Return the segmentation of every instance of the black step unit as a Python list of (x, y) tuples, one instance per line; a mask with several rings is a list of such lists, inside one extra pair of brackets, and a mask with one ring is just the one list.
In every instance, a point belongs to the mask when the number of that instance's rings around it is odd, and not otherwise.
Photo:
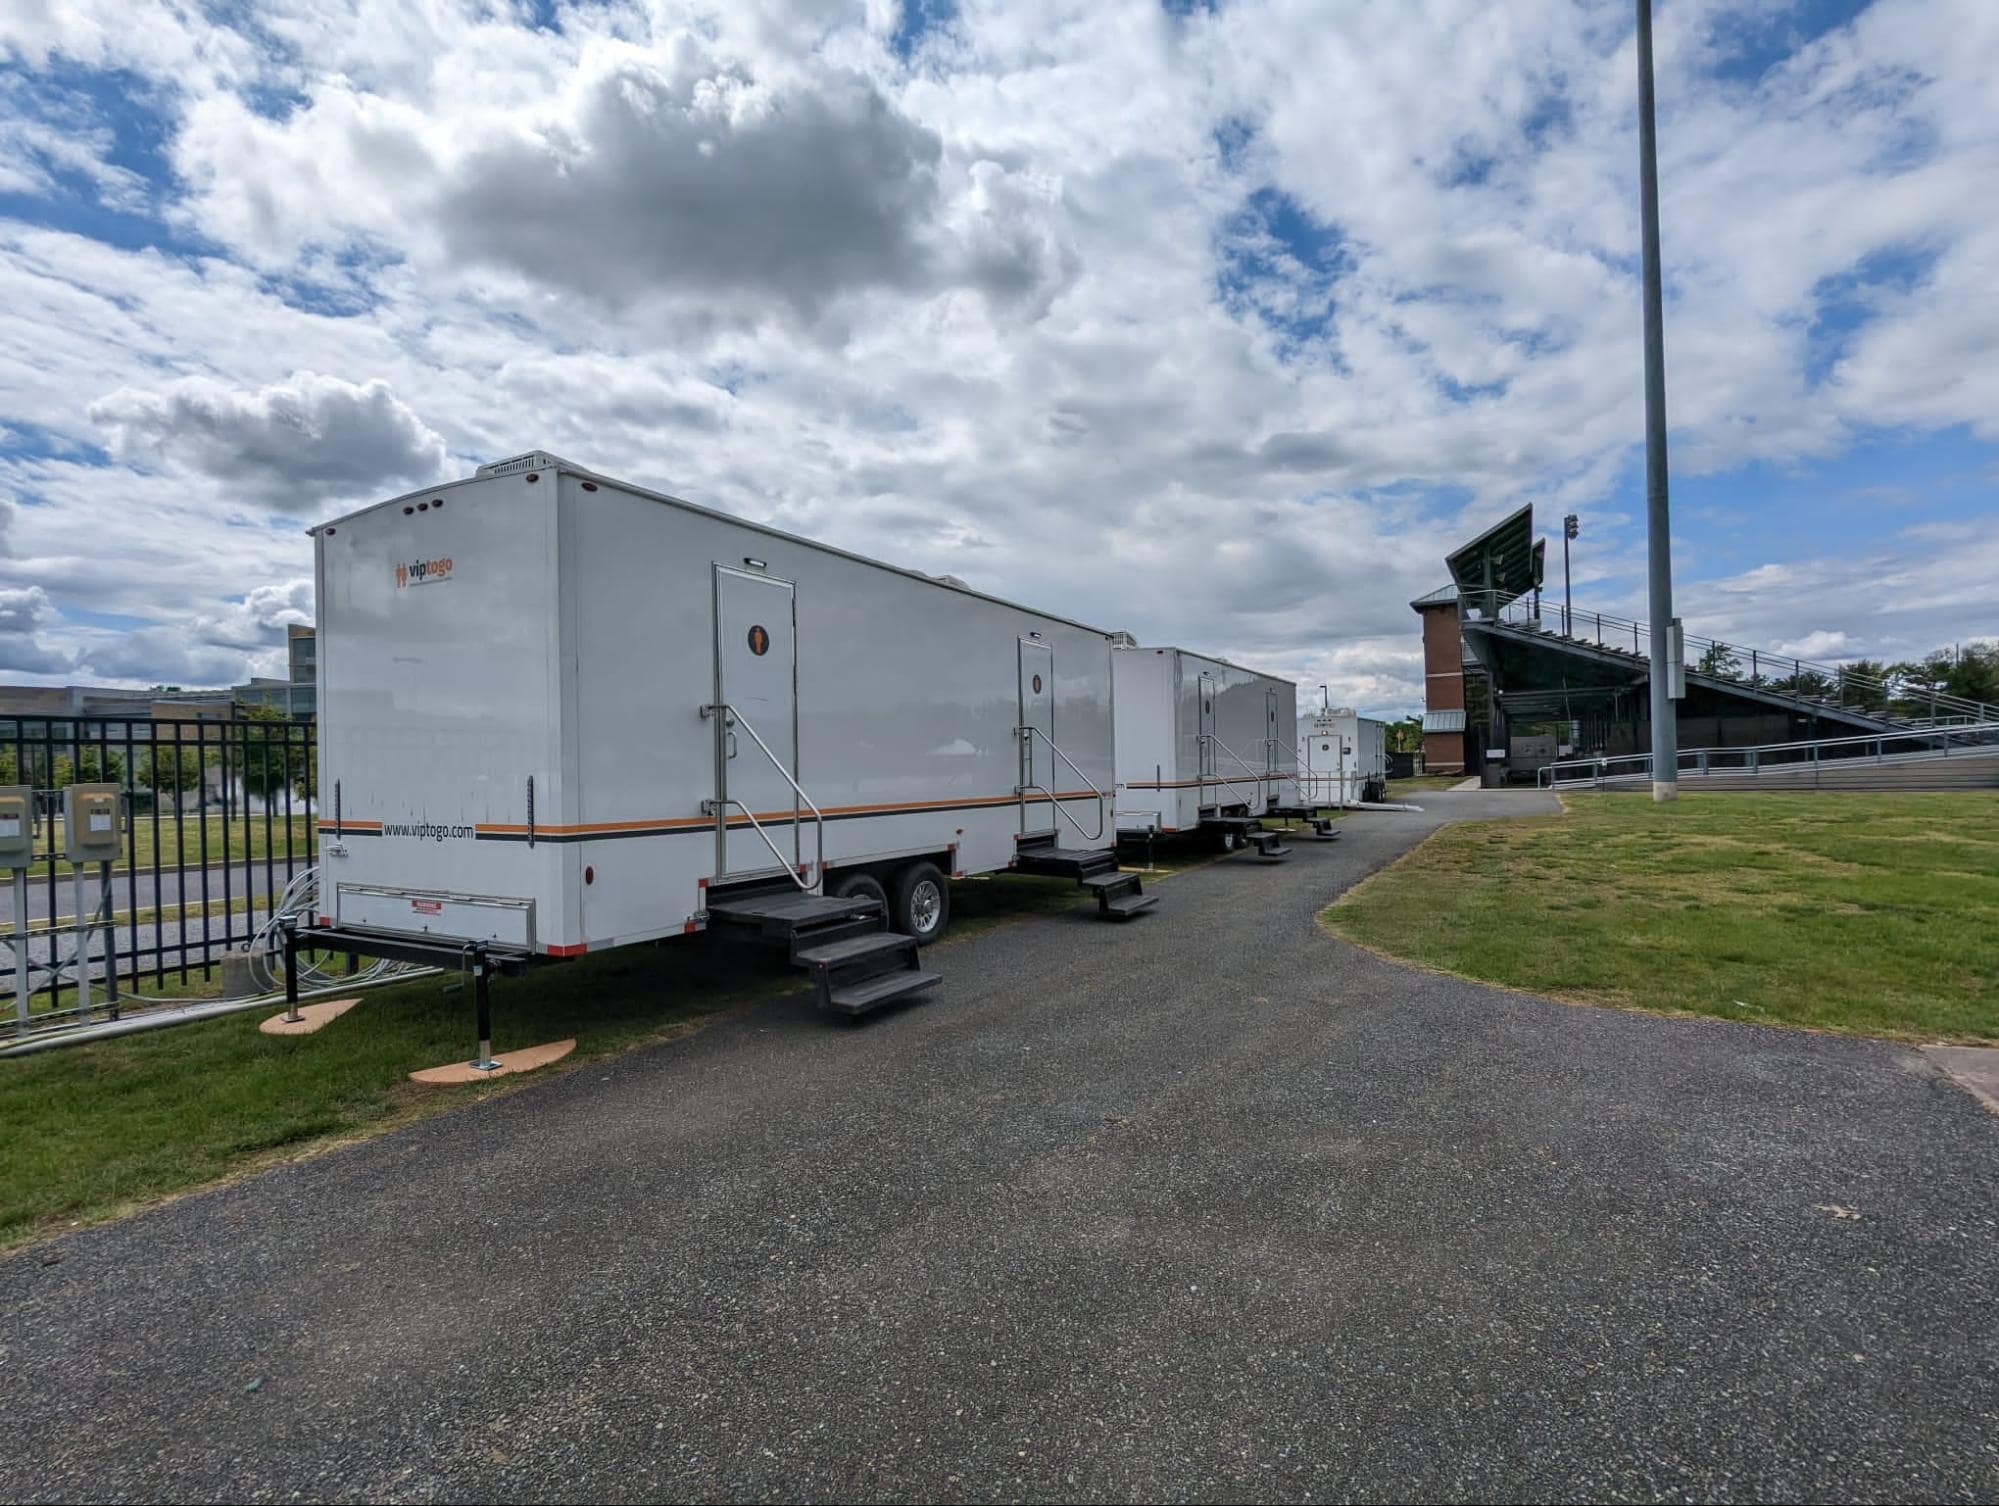
[(1156, 903), (1156, 896), (1144, 895), (1138, 874), (1114, 870), (1086, 876), (1080, 880), (1081, 886), (1093, 892), (1097, 898), (1100, 917), (1124, 920)]
[(856, 1016), (919, 992), (940, 981), (939, 975), (921, 970), (918, 943), (910, 936), (888, 931), (880, 902), (868, 897), (833, 898), (788, 888), (711, 895), (708, 906), (709, 921), (754, 928), (763, 939), (786, 942), (792, 962), (812, 975), (820, 1008)]
[(1259, 857), (1270, 859), (1280, 859), (1289, 855), (1293, 849), (1283, 845), (1281, 833), (1257, 829), (1246, 833), (1248, 841), (1254, 846)]
[(1157, 896), (1144, 896), (1139, 875), (1120, 871), (1115, 849), (1063, 849), (1051, 841), (1021, 844), (1016, 855), (1014, 871), (1035, 875), (1076, 878), (1078, 884), (1096, 895), (1100, 919), (1126, 919), (1152, 906)]

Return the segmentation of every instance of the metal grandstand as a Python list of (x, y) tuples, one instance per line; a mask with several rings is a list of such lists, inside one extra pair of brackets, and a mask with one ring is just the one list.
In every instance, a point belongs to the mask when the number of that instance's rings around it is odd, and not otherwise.
[[(1595, 764), (1647, 758), (1651, 631), (1646, 623), (1606, 612), (1543, 602), (1544, 544), (1534, 538), (1532, 505), (1516, 511), (1447, 557), (1450, 585), (1411, 604), (1420, 612), (1454, 603), (1463, 652), (1462, 710), (1438, 714), (1465, 718), (1468, 763), (1505, 761), (1516, 778), (1558, 758)], [(1691, 634), (1682, 634), (1685, 680), (1680, 719), (1697, 758), (1721, 749), (1786, 748), (1843, 739), (1951, 728), (1980, 743), (1999, 742), (1999, 706), (1963, 698), (1894, 671), (1876, 672)], [(1433, 689), (1451, 678), (1449, 665), (1428, 662)], [(1851, 748), (1827, 746), (1826, 757), (1852, 757)]]

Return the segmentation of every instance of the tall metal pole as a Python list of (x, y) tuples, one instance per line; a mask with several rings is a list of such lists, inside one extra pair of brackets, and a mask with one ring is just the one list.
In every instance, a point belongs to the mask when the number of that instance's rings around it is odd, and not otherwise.
[(1572, 636), (1572, 591), (1570, 567), (1570, 542), (1579, 534), (1579, 519), (1577, 514), (1571, 513), (1564, 517), (1564, 603), (1563, 636)]
[(1651, 13), (1651, 0), (1636, 0), (1641, 212), (1643, 273), (1649, 578), (1651, 757), (1653, 798), (1660, 803), (1677, 799), (1677, 709), (1672, 699), (1672, 652), (1676, 638), (1672, 608), (1661, 262), (1660, 256)]

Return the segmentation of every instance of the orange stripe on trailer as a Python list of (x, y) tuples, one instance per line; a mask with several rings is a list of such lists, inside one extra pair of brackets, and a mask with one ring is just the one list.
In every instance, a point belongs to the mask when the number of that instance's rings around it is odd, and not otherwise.
[[(536, 823), (532, 831), (539, 836), (583, 836), (641, 831), (708, 829), (715, 825), (713, 816), (698, 816), (568, 824)], [(886, 802), (827, 807), (822, 811), (827, 817), (908, 813), (976, 807), (998, 807), (1017, 803), (1023, 797), (1011, 794), (980, 797), (959, 797), (917, 802)], [(811, 813), (802, 807), (752, 813), (758, 822), (811, 820)], [(524, 823), (477, 823), (474, 833), (490, 835), (528, 835), (530, 828)], [(1096, 790), (1077, 790), (1054, 793), (1055, 802), (1098, 797)], [(1049, 803), (1051, 796), (1037, 793), (1027, 796), (1030, 803)], [(727, 824), (738, 828), (748, 825), (748, 817), (732, 817)], [(347, 822), (351, 828), (365, 823)], [(371, 823), (378, 830), (381, 822)]]

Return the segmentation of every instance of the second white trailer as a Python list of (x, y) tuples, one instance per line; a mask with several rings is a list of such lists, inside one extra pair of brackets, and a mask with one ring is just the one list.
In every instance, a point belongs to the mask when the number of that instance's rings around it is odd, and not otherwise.
[(1296, 726), (1296, 687), (1292, 682), (1179, 648), (1122, 646), (1115, 650), (1116, 680), (1115, 724), (1118, 828), (1124, 834), (1212, 831), (1226, 848), (1254, 833), (1265, 815), (1298, 807), (1297, 756), (1291, 740)]

